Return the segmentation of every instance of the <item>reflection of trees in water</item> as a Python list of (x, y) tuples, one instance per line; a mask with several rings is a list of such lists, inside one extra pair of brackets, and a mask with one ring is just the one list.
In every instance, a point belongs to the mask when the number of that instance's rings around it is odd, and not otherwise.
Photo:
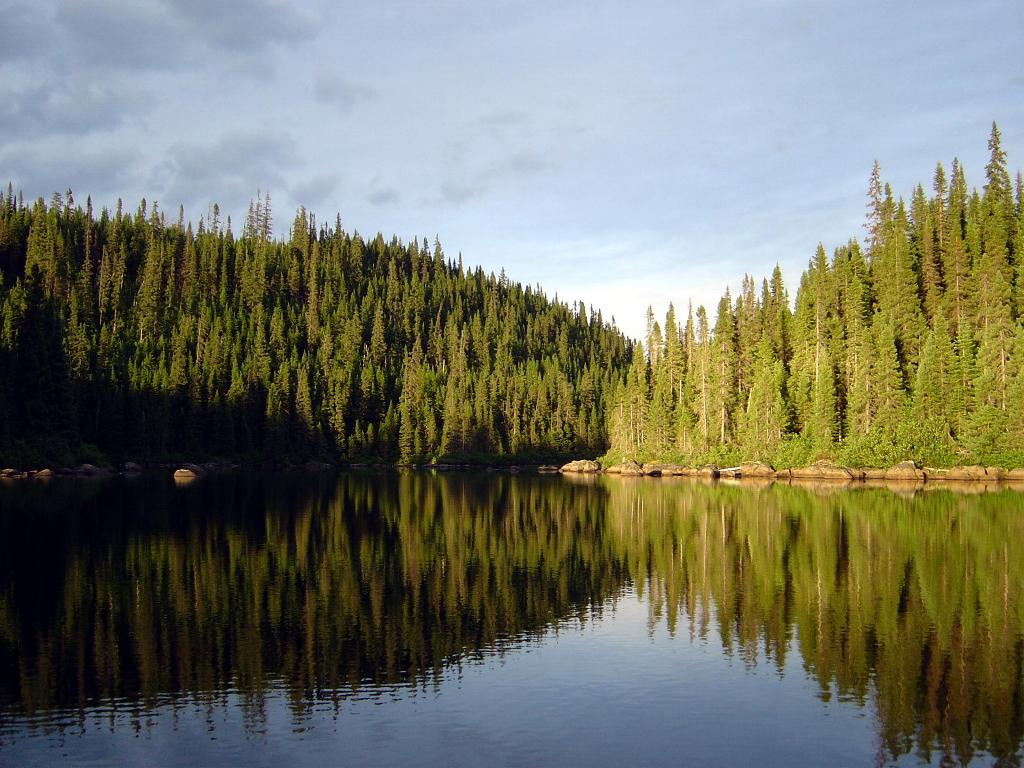
[(825, 494), (785, 487), (754, 489), (672, 482), (602, 481), (579, 486), (554, 478), (401, 475), (380, 477), (224, 479), (183, 488), (112, 485), (59, 500), (0, 515), (0, 651), (14, 662), (0, 667), (0, 696), (26, 712), (79, 705), (115, 697), (154, 702), (160, 694), (187, 693), (216, 700), (228, 686), (239, 692), (252, 723), (259, 724), (267, 685), (283, 683), (298, 716), (316, 701), (396, 683), (429, 684), (449, 665), (482, 652), (500, 652), (509, 639), (538, 636), (554, 623), (605, 603), (630, 580), (649, 601), (652, 622), (699, 638), (716, 632), (728, 651), (752, 665), (766, 658), (783, 670), (796, 647), (806, 673), (818, 680), (823, 698), (836, 694), (876, 708), (883, 750), (895, 755), (912, 751), (967, 760), (976, 749), (1011, 758), (1022, 743), (1024, 520), (1010, 511), (1013, 496), (963, 497), (942, 493), (906, 500), (881, 490)]
[(616, 533), (615, 551), (626, 557), (633, 580), (647, 585), (652, 614), (675, 630), (682, 607), (692, 636), (717, 631), (727, 650), (753, 665), (762, 654), (783, 670), (787, 648), (797, 647), (806, 672), (818, 681), (823, 699), (837, 694), (862, 704), (872, 699), (877, 710), (882, 748), (893, 756), (914, 751), (929, 759), (933, 749), (950, 758), (969, 759), (976, 749), (1011, 758), (1019, 750), (1024, 734), (1024, 608), (1020, 593), (1024, 583), (1024, 519), (1014, 511), (1020, 499), (1012, 494), (965, 497), (941, 492), (907, 500), (883, 490), (816, 494), (808, 490), (780, 487), (763, 490), (721, 487), (713, 489), (661, 482), (612, 486), (608, 529)]
[[(270, 681), (283, 681), (298, 708), (309, 699), (364, 686), (429, 680), (449, 663), (485, 650), (499, 652), (509, 640), (539, 634), (553, 623), (602, 603), (625, 585), (625, 569), (600, 550), (604, 492), (557, 482), (521, 482), (505, 477), (431, 477), (409, 474), (384, 478), (347, 475), (336, 481), (279, 478), (272, 482), (229, 480), (198, 483), (180, 491), (161, 485), (142, 492), (114, 485), (90, 500), (65, 499), (52, 510), (6, 517), (3, 541), (13, 556), (0, 569), (4, 584), (0, 618), (3, 655), (17, 663), (0, 671), (0, 697), (19, 699), (25, 711), (118, 698), (153, 700), (163, 692), (214, 693), (231, 686), (258, 712), (261, 694)], [(15, 541), (33, 540), (37, 553), (14, 557)], [(60, 588), (33, 588), (58, 572)], [(59, 538), (46, 559), (42, 537)]]

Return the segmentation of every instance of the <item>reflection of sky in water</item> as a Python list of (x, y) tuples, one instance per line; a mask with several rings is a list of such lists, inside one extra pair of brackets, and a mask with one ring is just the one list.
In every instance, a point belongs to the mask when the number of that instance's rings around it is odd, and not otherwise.
[(446, 667), (436, 682), (366, 689), (334, 703), (327, 693), (297, 714), (285, 692), (276, 687), (265, 699), (262, 716), (246, 722), (246, 710), (237, 694), (227, 694), (208, 703), (178, 702), (135, 714), (127, 704), (115, 712), (94, 709), (84, 716), (84, 728), (70, 716), (63, 734), (49, 730), (44, 751), (38, 738), (6, 740), (0, 758), (13, 765), (50, 765), (71, 746), (78, 764), (144, 764), (154, 759), (165, 765), (228, 764), (279, 765), (645, 765), (656, 764), (865, 765), (874, 762), (877, 745), (872, 708), (835, 700), (823, 704), (817, 684), (792, 665), (783, 675), (760, 655), (756, 667), (724, 654), (717, 632), (691, 640), (685, 630), (671, 637), (663, 620), (650, 631), (648, 605), (631, 591), (594, 621), (570, 620), (538, 643), (528, 643)]
[(347, 474), (313, 480), (300, 475), (208, 478), (181, 489), (167, 482), (0, 487), (0, 765), (99, 764), (513, 764), (869, 764), (894, 752), (903, 763), (1019, 754), (1024, 723), (1020, 650), (1024, 623), (1024, 519), (1014, 513), (1021, 496), (1006, 491), (973, 497), (939, 491), (905, 498), (884, 490), (838, 491), (776, 485), (766, 488), (688, 482), (593, 480), (583, 486), (557, 478)]

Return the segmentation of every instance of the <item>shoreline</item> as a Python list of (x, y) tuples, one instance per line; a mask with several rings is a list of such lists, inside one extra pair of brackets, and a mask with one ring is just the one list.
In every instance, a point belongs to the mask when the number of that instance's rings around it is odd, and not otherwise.
[(629, 460), (603, 468), (599, 461), (577, 460), (563, 465), (558, 472), (568, 475), (609, 475), (623, 477), (682, 477), (712, 481), (753, 481), (769, 484), (778, 482), (790, 484), (828, 484), (834, 486), (860, 485), (866, 487), (909, 487), (924, 486), (957, 488), (962, 487), (994, 486), (1024, 490), (1024, 468), (1008, 469), (996, 466), (964, 465), (945, 468), (920, 466), (912, 461), (905, 461), (888, 468), (852, 468), (826, 461), (820, 461), (808, 466), (778, 469), (763, 462), (749, 462), (731, 467), (720, 467), (712, 464), (696, 467), (663, 463), (639, 463)]
[(720, 467), (712, 464), (696, 467), (665, 463), (639, 463), (629, 460), (604, 468), (597, 460), (575, 460), (562, 465), (526, 463), (522, 464), (484, 465), (456, 462), (425, 463), (347, 462), (335, 464), (317, 461), (269, 466), (265, 463), (227, 461), (198, 464), (186, 462), (156, 462), (145, 466), (129, 461), (118, 467), (84, 464), (74, 468), (0, 469), (0, 482), (7, 483), (22, 480), (134, 478), (164, 474), (183, 484), (206, 476), (238, 471), (260, 471), (283, 472), (294, 471), (323, 472), (335, 470), (397, 470), (432, 471), (445, 473), (478, 472), (500, 474), (558, 475), (571, 480), (593, 479), (599, 475), (626, 478), (678, 478), (733, 485), (767, 485), (780, 484), (838, 489), (856, 487), (915, 491), (925, 488), (936, 490), (944, 489), (974, 493), (1002, 489), (1024, 491), (1024, 468), (984, 467), (980, 465), (955, 466), (947, 468), (921, 467), (909, 460), (888, 468), (853, 468), (822, 461), (803, 467), (777, 469), (763, 462), (751, 462), (731, 467)]

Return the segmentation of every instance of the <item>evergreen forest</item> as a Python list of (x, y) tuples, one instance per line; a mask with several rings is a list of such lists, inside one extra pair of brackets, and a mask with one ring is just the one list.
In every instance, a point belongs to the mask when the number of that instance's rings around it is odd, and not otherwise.
[(883, 182), (877, 162), (870, 174), (864, 242), (852, 239), (828, 255), (821, 244), (800, 278), (793, 303), (778, 268), (759, 285), (747, 275), (737, 297), (725, 291), (712, 317), (703, 306), (680, 318), (671, 304), (662, 325), (648, 309), (646, 345), (634, 348), (629, 372), (612, 397), (608, 417), (611, 446), (605, 460), (616, 462), (626, 458), (729, 464), (758, 459), (789, 467), (827, 458), (860, 467), (887, 466), (910, 458), (934, 466), (974, 463), (1024, 465), (1024, 183), (1018, 171), (1012, 185), (998, 127), (993, 123), (983, 191), (968, 190), (963, 166), (955, 159), (948, 173), (941, 164), (936, 167), (929, 194), (921, 184), (914, 188), (908, 204)]
[(173, 221), (143, 199), (134, 213), (76, 205), (71, 191), (26, 205), (9, 185), (0, 205), (0, 457), (8, 464), (122, 458), (230, 457), (291, 462), (311, 457), (397, 461), (547, 459), (599, 452), (606, 446), (604, 397), (630, 357), (632, 343), (596, 312), (547, 298), (539, 288), (524, 286), (446, 258), (439, 242), (370, 238), (343, 230), (339, 215), (332, 226), (318, 225), (314, 216), (299, 209), (286, 239), (273, 237), (270, 195), (254, 200), (238, 238), (215, 206), (195, 230), (180, 211)]
[(778, 267), (760, 285), (747, 275), (737, 296), (726, 291), (712, 317), (703, 306), (680, 317), (672, 305), (661, 323), (649, 309), (644, 343), (630, 341), (595, 309), (547, 297), (543, 291), (446, 257), (439, 242), (346, 232), (338, 215), (329, 225), (300, 208), (285, 236), (274, 236), (270, 195), (254, 199), (239, 235), (214, 205), (196, 227), (142, 200), (134, 212), (76, 204), (71, 190), (28, 203), (9, 185), (0, 198), (0, 462), (6, 466), (81, 461), (228, 457), (288, 461), (317, 457), (346, 461), (540, 461), (582, 456), (725, 464), (758, 458), (786, 467), (825, 458), (857, 466), (884, 466), (910, 457), (928, 465), (1024, 463), (1024, 183), (1019, 172), (1012, 182), (997, 125), (992, 126), (983, 190), (969, 189), (963, 165), (937, 166), (928, 192), (918, 184), (907, 203), (883, 182), (877, 162), (870, 175), (865, 233), (828, 253), (820, 244), (791, 297)]

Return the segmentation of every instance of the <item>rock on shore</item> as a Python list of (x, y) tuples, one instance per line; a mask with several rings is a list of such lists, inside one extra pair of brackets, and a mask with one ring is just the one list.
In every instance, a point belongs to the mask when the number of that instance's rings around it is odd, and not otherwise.
[(925, 468), (925, 472), (929, 480), (944, 480), (964, 482), (984, 482), (992, 480), (988, 476), (985, 467), (978, 465), (966, 465), (962, 466), (955, 466), (947, 469), (935, 468)]
[(192, 479), (200, 477), (206, 474), (206, 470), (202, 467), (198, 465), (190, 463), (180, 465), (174, 472), (173, 475), (175, 479), (182, 480)]
[(635, 461), (631, 460), (627, 460), (607, 468), (603, 471), (608, 474), (616, 474), (626, 476), (644, 476), (644, 468)]
[(575, 460), (567, 463), (560, 468), (560, 472), (565, 473), (597, 473), (601, 471), (601, 466), (599, 462), (590, 460)]
[(851, 481), (856, 478), (854, 472), (849, 468), (826, 461), (818, 461), (807, 467), (794, 468), (790, 470), (791, 477), (795, 479), (806, 479)]
[(687, 476), (693, 474), (693, 469), (680, 465), (674, 464), (652, 463), (647, 463), (643, 465), (644, 474), (652, 476)]
[(737, 470), (739, 477), (744, 478), (771, 478), (776, 476), (776, 469), (772, 466), (764, 462), (756, 461), (740, 465)]
[(908, 460), (899, 463), (885, 471), (884, 480), (891, 482), (895, 481), (904, 482), (923, 482), (927, 479), (924, 471), (918, 467), (914, 461)]

